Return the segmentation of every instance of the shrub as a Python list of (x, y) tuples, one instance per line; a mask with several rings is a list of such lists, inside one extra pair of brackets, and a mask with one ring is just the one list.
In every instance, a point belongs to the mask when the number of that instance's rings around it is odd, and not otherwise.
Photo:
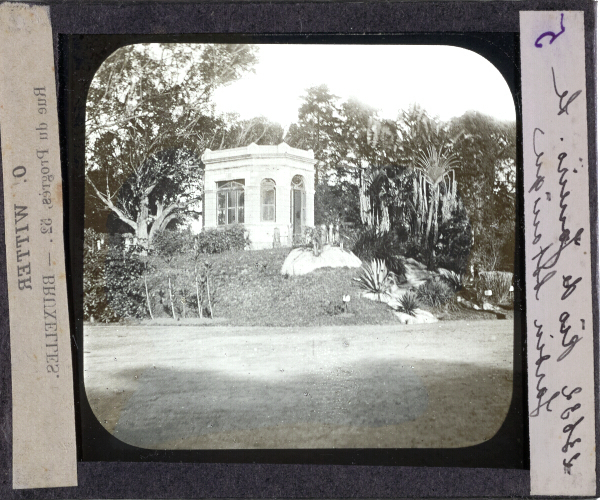
[(353, 279), (358, 282), (359, 286), (366, 291), (380, 295), (382, 293), (386, 293), (387, 287), (389, 284), (390, 273), (383, 260), (373, 260), (371, 264), (364, 264), (358, 277)]
[(449, 218), (440, 224), (438, 240), (436, 247), (435, 259), (434, 266), (448, 269), (455, 272), (460, 275), (464, 274), (468, 267), (470, 255), (471, 256), (472, 232), (467, 213), (462, 204), (460, 202), (452, 211)]
[[(480, 272), (474, 283), (476, 288), (477, 298), (494, 304), (503, 303), (512, 303), (513, 299), (510, 292), (510, 288), (513, 284), (513, 274), (509, 272), (493, 271), (489, 272)], [(485, 296), (485, 290), (492, 290), (492, 296)]]
[(415, 311), (419, 306), (419, 300), (416, 293), (410, 290), (409, 289), (399, 300), (399, 308), (401, 312), (414, 316)]
[(176, 255), (190, 251), (193, 247), (194, 241), (194, 237), (190, 231), (172, 230), (163, 230), (154, 237), (152, 246), (154, 251), (162, 258), (168, 261), (172, 260)]
[(236, 251), (243, 250), (250, 245), (250, 242), (243, 225), (232, 225), (221, 228), (205, 229), (196, 236), (196, 248), (199, 253), (210, 254), (215, 254), (227, 251)]
[(388, 269), (400, 278), (404, 279), (406, 271), (402, 258), (402, 245), (396, 233), (392, 231), (382, 233), (378, 233), (375, 228), (365, 228), (357, 236), (352, 249), (355, 254), (364, 261), (380, 260), (384, 262)]
[(96, 321), (105, 322), (112, 322), (127, 318), (138, 318), (145, 317), (147, 313), (143, 283), (144, 263), (139, 257), (132, 253), (118, 248), (110, 248), (92, 252), (87, 247), (84, 255), (83, 290), (83, 311), (85, 320), (89, 320), (93, 317)]
[(347, 311), (346, 310), (343, 303), (334, 303), (328, 300), (325, 304), (324, 309), (325, 313), (330, 316), (334, 316), (337, 315), (342, 314)]
[(455, 293), (449, 284), (444, 280), (437, 278), (431, 278), (417, 288), (416, 295), (420, 303), (428, 307), (439, 308), (443, 306), (447, 303), (455, 299)]
[(145, 305), (145, 296), (143, 286), (144, 263), (138, 256), (130, 252), (114, 253), (107, 257), (105, 263), (106, 294), (108, 306), (118, 319), (133, 318), (141, 318), (147, 316), (147, 311)]
[(427, 262), (426, 248), (422, 245), (418, 236), (413, 235), (409, 235), (405, 241), (404, 239), (400, 248), (400, 252), (404, 257), (408, 258), (412, 258), (420, 262)]
[(440, 275), (440, 279), (446, 282), (452, 289), (456, 293), (460, 291), (463, 288), (462, 277), (461, 275), (453, 271), (445, 269), (442, 269)]

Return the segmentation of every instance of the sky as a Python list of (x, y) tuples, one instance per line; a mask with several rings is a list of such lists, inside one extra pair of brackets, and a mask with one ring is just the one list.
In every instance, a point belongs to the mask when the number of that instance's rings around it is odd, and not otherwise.
[(239, 81), (217, 90), (214, 99), (219, 112), (238, 112), (242, 119), (264, 116), (286, 128), (296, 120), (302, 97), (308, 87), (327, 84), (331, 92), (344, 100), (352, 96), (378, 109), (383, 118), (396, 118), (399, 110), (408, 108), (411, 103), (419, 104), (432, 115), (447, 120), (470, 110), (477, 110), (501, 120), (515, 120), (515, 108), (511, 92), (500, 72), (483, 57), (470, 50), (449, 46), (371, 45), (260, 45), (255, 73), (245, 76)]

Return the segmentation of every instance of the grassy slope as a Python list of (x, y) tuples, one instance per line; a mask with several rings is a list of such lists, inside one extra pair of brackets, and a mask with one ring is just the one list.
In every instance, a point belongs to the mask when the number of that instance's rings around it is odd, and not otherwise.
[[(344, 268), (338, 269), (325, 268), (303, 276), (285, 277), (280, 274), (280, 269), (290, 249), (275, 249), (273, 250), (249, 251), (216, 255), (207, 259), (212, 263), (216, 288), (214, 312), (216, 317), (225, 317), (232, 325), (283, 326), (306, 325), (306, 326), (352, 324), (379, 324), (392, 323), (397, 321), (389, 308), (383, 304), (374, 302), (360, 297), (361, 291), (352, 278), (357, 275), (357, 270)], [(342, 294), (350, 294), (349, 315), (332, 315), (333, 305), (342, 303)]]
[[(399, 322), (387, 305), (369, 300), (361, 297), (362, 291), (353, 279), (358, 273), (358, 269), (338, 268), (325, 268), (303, 276), (285, 277), (280, 274), (280, 269), (290, 249), (280, 249), (227, 253), (210, 256), (206, 259), (212, 264), (215, 284), (214, 297), (214, 316), (231, 325), (250, 326), (317, 326), (321, 325), (386, 324)], [(493, 319), (488, 313), (461, 310), (452, 312), (435, 311), (442, 319)], [(351, 298), (348, 309), (349, 314), (332, 314), (333, 306), (341, 304), (343, 294), (349, 294)]]

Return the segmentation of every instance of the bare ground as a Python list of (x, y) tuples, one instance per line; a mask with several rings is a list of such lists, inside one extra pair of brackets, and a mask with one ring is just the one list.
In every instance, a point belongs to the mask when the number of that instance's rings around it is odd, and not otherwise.
[(115, 436), (132, 445), (154, 449), (353, 448), (464, 447), (482, 442), (494, 436), (505, 418), (512, 398), (513, 321), (457, 321), (420, 325), (370, 325), (299, 327), (106, 326), (84, 325), (84, 362), (86, 394), (99, 421)]

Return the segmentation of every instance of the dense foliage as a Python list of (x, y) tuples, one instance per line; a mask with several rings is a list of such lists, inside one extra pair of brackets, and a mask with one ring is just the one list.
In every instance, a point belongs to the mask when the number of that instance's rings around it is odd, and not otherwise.
[(248, 44), (132, 44), (117, 50), (106, 59), (91, 82), (86, 109), (86, 211), (88, 226), (106, 232), (107, 213), (117, 217), (137, 238), (141, 245), (150, 246), (155, 235), (169, 226), (170, 222), (196, 213), (203, 194), (203, 174), (200, 157), (207, 147), (217, 148), (230, 136), (251, 135), (256, 124), (243, 124), (244, 134), (239, 130), (223, 132), (228, 129), (212, 110), (211, 101), (214, 89), (236, 80), (252, 69), (256, 61), (256, 47)]
[(385, 263), (386, 267), (397, 276), (400, 280), (404, 279), (406, 270), (402, 260), (403, 255), (402, 242), (394, 231), (379, 233), (373, 228), (364, 228), (358, 235), (352, 247), (352, 251), (362, 260), (366, 262), (370, 262), (374, 260), (379, 260)]
[(210, 229), (205, 229), (195, 237), (196, 248), (199, 253), (211, 254), (220, 253), (228, 251), (237, 251), (247, 249), (250, 243), (249, 238), (243, 226), (244, 225), (232, 225), (224, 228)]
[(449, 303), (453, 302), (456, 298), (456, 292), (447, 281), (436, 277), (428, 280), (416, 289), (416, 297), (421, 305), (431, 308), (439, 308), (444, 306)]
[(466, 212), (461, 204), (451, 211), (449, 217), (441, 222), (439, 229), (439, 233), (434, 260), (434, 267), (444, 268), (462, 275), (467, 271), (470, 260), (473, 242), (470, 222)]
[(111, 238), (107, 245), (99, 249), (97, 245), (98, 235), (92, 230), (87, 229), (85, 233), (83, 285), (84, 294), (83, 309), (84, 317), (87, 321), (92, 318), (96, 321), (105, 322), (117, 321), (124, 318), (139, 318), (145, 316), (143, 277), (145, 264), (138, 254), (125, 248), (122, 241), (115, 237)]
[(208, 230), (195, 235), (188, 231), (163, 231), (155, 237), (153, 248), (149, 251), (133, 246), (127, 246), (122, 235), (105, 236), (90, 229), (85, 229), (83, 286), (84, 290), (84, 319), (102, 322), (112, 322), (130, 318), (140, 318), (167, 315), (175, 317), (198, 316), (210, 316), (218, 293), (213, 284), (213, 270), (206, 259), (209, 255), (244, 250), (250, 242), (242, 225), (222, 229)]
[(442, 266), (463, 274), (470, 264), (488, 270), (512, 271), (514, 262), (516, 174), (516, 123), (501, 122), (477, 112), (470, 112), (446, 122), (431, 116), (416, 104), (399, 112), (397, 120), (381, 119), (375, 109), (353, 98), (342, 102), (325, 85), (308, 88), (296, 124), (292, 125), (285, 139), (292, 146), (314, 149), (317, 162), (315, 209), (315, 223), (349, 222), (396, 233), (411, 253), (432, 267)]

